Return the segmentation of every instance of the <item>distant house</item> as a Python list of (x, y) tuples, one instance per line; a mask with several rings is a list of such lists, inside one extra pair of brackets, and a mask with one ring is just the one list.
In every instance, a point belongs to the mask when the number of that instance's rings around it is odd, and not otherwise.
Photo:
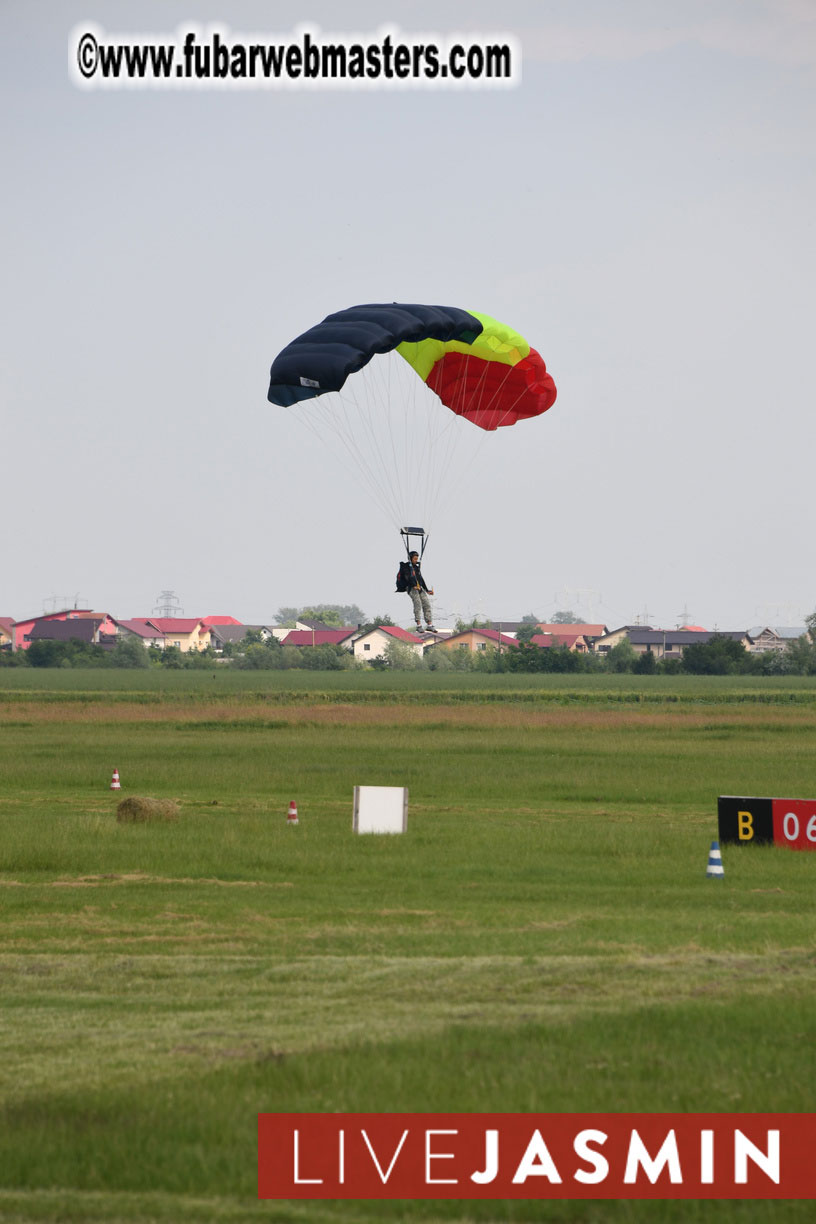
[(151, 645), (163, 646), (164, 640), (164, 635), (147, 620), (115, 620), (114, 623), (116, 628), (117, 636), (122, 639), (134, 637), (140, 640), (146, 648)]
[(183, 654), (193, 650), (198, 651), (205, 649), (210, 645), (210, 628), (200, 618), (158, 618), (134, 618), (123, 623), (132, 631), (136, 631), (140, 625), (157, 631), (158, 636), (152, 638), (151, 643), (163, 649), (169, 646), (178, 648)]
[(281, 641), (286, 638), (288, 634), (294, 631), (323, 631), (337, 628), (338, 627), (328, 625), (321, 621), (314, 619), (304, 618), (306, 619), (298, 619), (286, 626), (278, 625), (271, 627), (272, 634)]
[[(589, 653), (591, 648), (583, 634), (565, 633), (539, 633), (530, 638), (531, 644), (541, 648), (564, 647), (569, 650), (579, 653)], [(571, 630), (572, 626), (562, 626), (562, 628)]]
[(583, 638), (586, 649), (591, 650), (595, 642), (609, 633), (607, 626), (602, 624), (576, 623), (542, 623), (537, 626), (538, 632), (542, 634), (550, 634), (558, 636), (571, 635)]
[(242, 642), (250, 631), (259, 634), (262, 641), (266, 641), (275, 636), (271, 627), (263, 624), (241, 624), (237, 623), (210, 623), (210, 644), (216, 652), (222, 652), (225, 645), (238, 643)]
[(754, 652), (764, 653), (784, 650), (787, 645), (802, 636), (809, 636), (806, 626), (797, 627), (766, 626), (753, 628), (748, 631), (752, 643), (750, 649)]
[(750, 639), (746, 631), (720, 631), (716, 633), (712, 631), (683, 629), (654, 629), (632, 628), (629, 633), (629, 639), (636, 653), (641, 654), (649, 652), (657, 658), (680, 659), (686, 647), (694, 643), (706, 644), (715, 636), (725, 637), (741, 643), (747, 650), (750, 646)]
[(486, 628), (470, 628), (436, 641), (429, 649), (460, 650), (469, 650), (474, 653), (492, 649), (501, 650), (518, 647), (518, 642), (514, 636)]
[[(74, 623), (84, 620), (95, 620), (99, 622), (94, 640), (99, 641), (99, 633), (116, 634), (115, 621), (106, 613), (98, 613), (88, 609), (78, 609), (74, 608), (14, 622), (12, 626), (14, 649), (28, 649), (32, 640), (47, 638), (48, 634), (41, 631), (39, 627), (49, 624), (69, 621)], [(73, 637), (79, 640), (88, 640), (85, 629), (72, 633), (54, 635), (51, 640), (69, 640)]]
[(506, 635), (516, 637), (519, 629), (527, 626), (530, 622), (506, 620), (508, 621), (490, 621), (485, 627), (505, 634)]
[(351, 645), (354, 656), (364, 661), (369, 661), (384, 657), (389, 643), (398, 642), (408, 647), (421, 656), (423, 652), (424, 644), (423, 638), (400, 627), (383, 625), (374, 628), (362, 634), (354, 636)]
[(235, 618), (227, 615), (209, 615), (200, 619), (204, 625), (211, 626), (215, 625), (220, 626), (237, 626), (242, 623)]
[(14, 639), (14, 618), (6, 617), (0, 617), (0, 650), (9, 650), (13, 649)]
[(636, 625), (625, 625), (611, 631), (607, 631), (593, 640), (592, 645), (593, 651), (598, 654), (605, 655), (623, 639), (629, 637), (630, 633), (647, 627)]
[[(96, 617), (68, 618), (64, 620), (38, 621), (33, 625), (28, 636), (28, 645), (37, 641), (59, 641), (63, 642), (76, 641), (91, 645), (101, 645), (100, 630), (105, 621), (104, 616)], [(116, 637), (112, 633), (105, 636), (111, 641)]]
[(283, 645), (301, 647), (314, 646), (330, 644), (341, 644), (348, 645), (348, 640), (358, 631), (354, 628), (346, 627), (347, 628), (297, 629), (288, 631), (285, 637), (281, 639)]

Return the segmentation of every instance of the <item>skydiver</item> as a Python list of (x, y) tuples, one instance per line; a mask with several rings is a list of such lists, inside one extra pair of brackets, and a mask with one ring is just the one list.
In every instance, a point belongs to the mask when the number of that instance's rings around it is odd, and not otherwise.
[(421, 565), (418, 552), (412, 550), (409, 554), (409, 562), (400, 564), (406, 579), (406, 589), (411, 598), (417, 630), (422, 632), (422, 614), (424, 614), (428, 632), (437, 633), (433, 625), (430, 601), (428, 596), (434, 594), (433, 588), (428, 588), (421, 572)]

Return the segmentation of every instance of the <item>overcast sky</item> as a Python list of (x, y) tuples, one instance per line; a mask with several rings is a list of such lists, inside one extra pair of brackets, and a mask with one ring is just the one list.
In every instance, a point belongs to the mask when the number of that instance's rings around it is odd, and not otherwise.
[[(229, 613), (246, 622), (270, 622), (279, 606), (340, 602), (409, 622), (409, 601), (392, 590), (401, 544), (393, 524), (327, 446), (266, 400), (269, 364), (284, 344), (329, 313), (359, 302), (418, 301), (482, 310), (516, 327), (544, 357), (559, 389), (548, 414), (486, 439), (478, 472), (466, 469), (456, 500), (434, 523), (424, 567), (437, 592), (437, 625), (475, 614), (508, 619), (565, 608), (612, 626), (639, 619), (733, 629), (764, 623), (798, 624), (814, 607), (814, 286), (816, 282), (816, 6), (809, 0), (479, 0), (262, 3), (201, 0), (3, 0), (0, 10), (2, 161), (1, 490), (0, 614), (22, 619), (67, 600), (121, 617), (150, 615), (162, 590), (173, 590), (187, 615)], [(78, 24), (170, 35), (186, 20), (284, 36), (306, 19), (328, 34), (373, 33), (386, 21), (406, 32), (514, 34), (522, 50), (524, 79), (513, 89), (171, 91), (78, 89), (69, 72), (69, 35)]]

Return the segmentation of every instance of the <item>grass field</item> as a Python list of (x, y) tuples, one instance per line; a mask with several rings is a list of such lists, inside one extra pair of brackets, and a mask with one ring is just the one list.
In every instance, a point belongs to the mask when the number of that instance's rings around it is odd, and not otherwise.
[[(80, 672), (0, 671), (0, 902), (2, 909), (0, 1068), (0, 1218), (9, 1221), (400, 1221), (749, 1222), (810, 1220), (813, 1204), (565, 1202), (257, 1203), (256, 1116), (259, 1111), (813, 1111), (816, 1105), (816, 855), (753, 847), (725, 848), (725, 881), (704, 877), (719, 793), (816, 796), (816, 687), (813, 682), (615, 677)], [(351, 835), (353, 785), (408, 785), (408, 833), (391, 839)], [(182, 805), (178, 824), (124, 827), (114, 819), (117, 799), (136, 794), (173, 798)], [(298, 801), (300, 825), (286, 828), (288, 800)], [(107, 789), (114, 766), (121, 772), (122, 793)]]

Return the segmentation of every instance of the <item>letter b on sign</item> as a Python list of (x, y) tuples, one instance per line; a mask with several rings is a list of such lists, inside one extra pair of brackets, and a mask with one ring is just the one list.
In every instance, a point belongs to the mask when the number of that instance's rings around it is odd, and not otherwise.
[(720, 843), (755, 844), (766, 843), (798, 850), (816, 851), (816, 800), (720, 796), (718, 800), (718, 826)]
[(738, 811), (737, 815), (738, 823), (738, 836), (739, 840), (752, 840), (754, 836), (753, 817), (750, 811)]
[(773, 843), (774, 837), (773, 801), (766, 798), (751, 798), (731, 796), (720, 796), (718, 800), (718, 827), (720, 843)]

